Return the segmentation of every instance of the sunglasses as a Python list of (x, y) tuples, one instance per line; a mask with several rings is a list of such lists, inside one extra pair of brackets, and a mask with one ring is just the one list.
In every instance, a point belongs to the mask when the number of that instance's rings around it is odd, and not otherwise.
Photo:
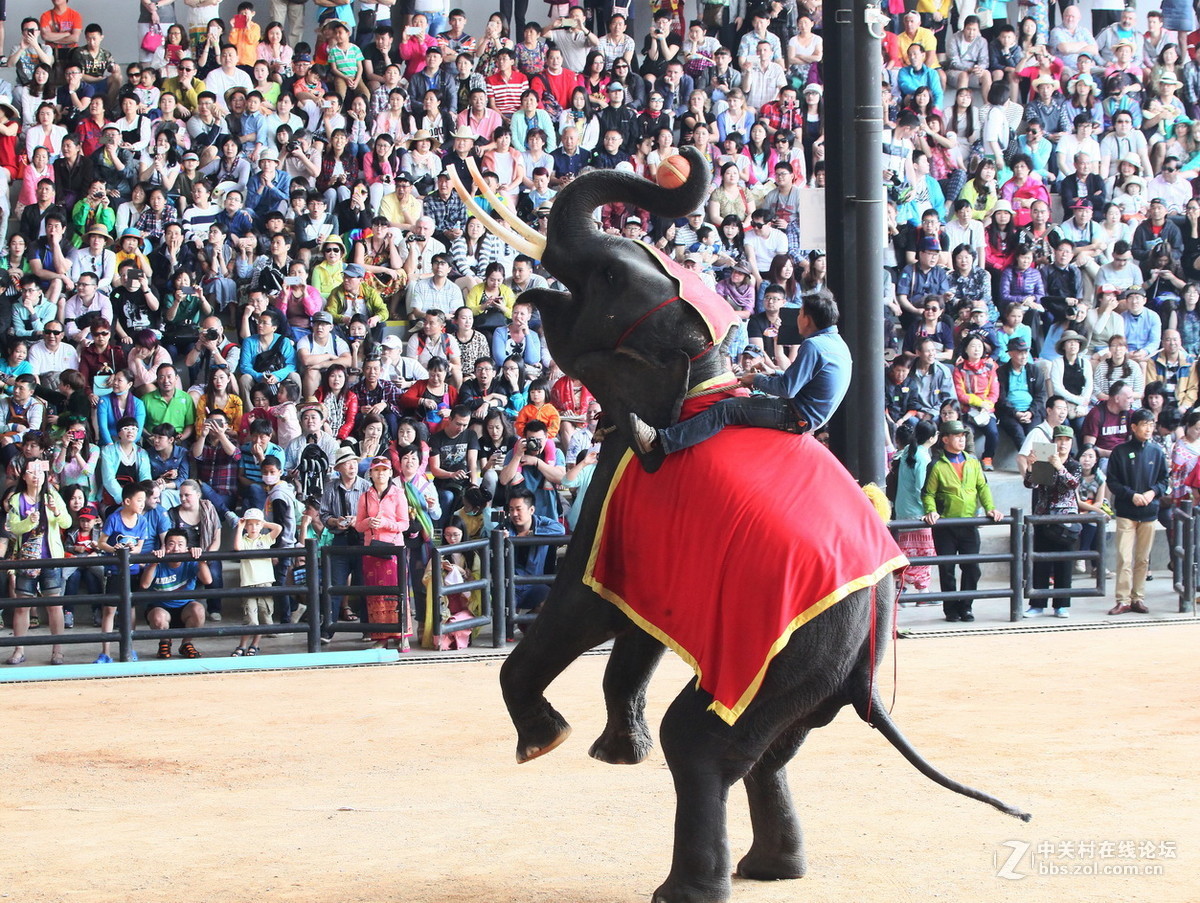
[(341, 248), (333, 247), (329, 247), (324, 249), (324, 253), (336, 253), (338, 254), (343, 253)]
[(92, 337), (102, 337), (111, 335), (110, 331), (104, 330), (106, 331), (96, 331), (92, 332)]
[(60, 329), (61, 330), (44, 329), (43, 332), (46, 335), (55, 336), (62, 335), (64, 331)]

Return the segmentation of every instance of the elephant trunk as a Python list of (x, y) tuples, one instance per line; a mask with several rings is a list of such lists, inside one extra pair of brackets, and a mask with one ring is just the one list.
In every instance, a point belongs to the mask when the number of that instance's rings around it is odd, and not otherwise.
[(546, 257), (548, 269), (561, 277), (578, 268), (589, 252), (594, 252), (598, 235), (592, 216), (594, 209), (602, 205), (616, 202), (631, 203), (658, 216), (679, 218), (696, 209), (705, 199), (710, 183), (710, 172), (702, 157), (694, 148), (687, 147), (680, 149), (690, 165), (690, 173), (684, 184), (668, 190), (638, 175), (610, 170), (594, 171), (566, 186), (557, 197), (551, 209), (548, 232), (555, 239), (548, 243)]

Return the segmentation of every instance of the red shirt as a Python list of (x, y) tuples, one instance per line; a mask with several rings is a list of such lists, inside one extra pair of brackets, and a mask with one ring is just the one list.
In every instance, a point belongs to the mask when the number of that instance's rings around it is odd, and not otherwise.
[[(72, 32), (83, 28), (82, 18), (79, 12), (69, 7), (65, 8), (60, 14), (53, 7), (41, 15), (39, 22), (41, 27), (56, 32)], [(73, 48), (77, 46), (76, 42), (52, 45), (63, 48)]]
[(486, 80), (486, 88), (490, 104), (497, 112), (506, 117), (510, 116), (519, 108), (521, 95), (530, 87), (527, 77), (523, 74), (514, 70), (507, 81), (500, 73), (490, 76)]

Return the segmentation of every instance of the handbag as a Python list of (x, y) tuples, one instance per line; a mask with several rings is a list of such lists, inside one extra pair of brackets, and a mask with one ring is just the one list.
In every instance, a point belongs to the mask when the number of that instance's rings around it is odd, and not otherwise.
[(154, 53), (163, 45), (164, 38), (160, 24), (152, 24), (141, 42), (141, 49), (150, 54)]
[(282, 337), (277, 336), (270, 347), (256, 355), (253, 362), (254, 369), (260, 373), (268, 373), (283, 369), (286, 363), (282, 353), (278, 347)]
[[(42, 558), (42, 545), (45, 532), (39, 529), (28, 532), (21, 538), (17, 557), (21, 560), (37, 560)], [(30, 578), (39, 578), (42, 572), (41, 567), (31, 568), (18, 568), (18, 576)]]

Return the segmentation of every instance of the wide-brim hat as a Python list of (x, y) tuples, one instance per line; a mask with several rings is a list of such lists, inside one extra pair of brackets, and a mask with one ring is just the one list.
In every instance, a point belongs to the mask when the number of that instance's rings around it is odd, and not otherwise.
[[(436, 149), (440, 143), (432, 133), (425, 129), (420, 129), (409, 138), (403, 142), (406, 149), (411, 149), (416, 142), (422, 140), (427, 140), (431, 142), (431, 148)], [(470, 137), (474, 140), (475, 134), (471, 133)]]
[(324, 404), (319, 400), (313, 396), (309, 396), (302, 401), (297, 407), (297, 416), (301, 415), (309, 410), (317, 410), (323, 417), (327, 414)]
[(11, 103), (0, 101), (0, 111), (6, 114), (9, 119), (21, 120), (21, 116), (17, 109)]
[(1055, 345), (1056, 354), (1064, 355), (1064, 346), (1067, 341), (1077, 341), (1082, 349), (1087, 343), (1087, 339), (1081, 334), (1073, 330), (1067, 330), (1058, 340)]
[[(449, 137), (452, 139), (469, 139), (474, 142), (478, 137), (474, 131), (465, 126), (459, 126)], [(416, 140), (415, 135), (413, 140)]]
[(350, 446), (342, 446), (336, 453), (334, 465), (336, 467), (348, 461), (359, 462), (360, 456)]
[(96, 223), (86, 230), (84, 234), (84, 238), (95, 235), (105, 239), (106, 243), (112, 243), (114, 239), (108, 228), (104, 224)]

